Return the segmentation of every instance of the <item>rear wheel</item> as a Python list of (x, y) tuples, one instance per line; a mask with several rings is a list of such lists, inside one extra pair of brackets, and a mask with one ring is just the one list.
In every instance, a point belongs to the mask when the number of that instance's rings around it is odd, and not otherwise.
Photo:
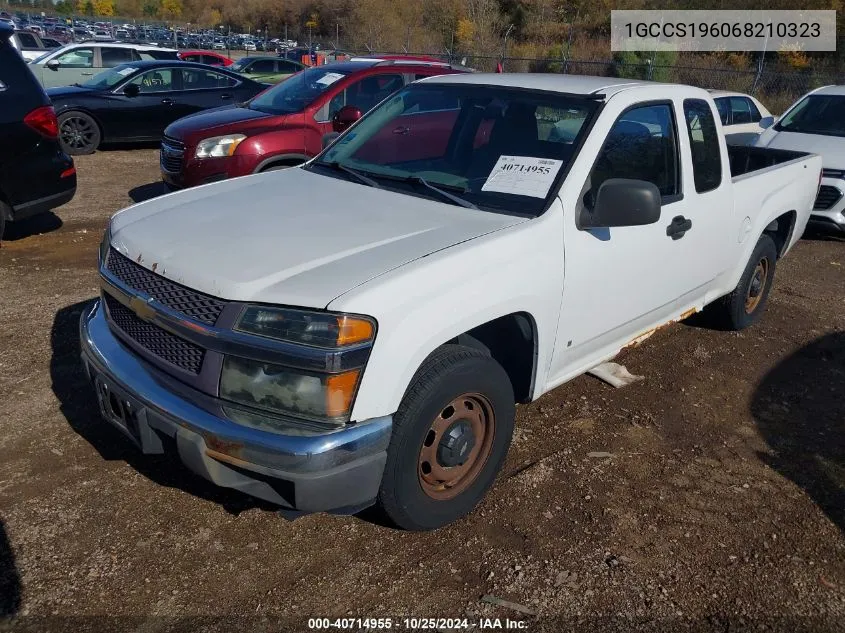
[(762, 317), (774, 279), (777, 256), (777, 249), (770, 235), (762, 235), (759, 240), (734, 291), (711, 306), (708, 310), (718, 321), (720, 325), (732, 330), (741, 330), (755, 323)]
[(101, 133), (98, 125), (94, 119), (83, 112), (73, 111), (64, 113), (58, 118), (59, 126), (59, 139), (63, 150), (70, 155), (84, 155), (93, 153), (99, 146), (101, 141)]
[(384, 474), (379, 493), (378, 503), (387, 516), (399, 527), (411, 530), (427, 530), (443, 526), (469, 514), (491, 486), (505, 458), (512, 437), (515, 411), (513, 388), (503, 368), (484, 351), (460, 345), (445, 345), (434, 352), (418, 370), (394, 418), (393, 430)]
[(261, 173), (288, 169), (294, 167), (298, 166), (302, 164), (302, 162), (296, 162), (292, 161), (283, 163), (269, 165), (261, 170)]

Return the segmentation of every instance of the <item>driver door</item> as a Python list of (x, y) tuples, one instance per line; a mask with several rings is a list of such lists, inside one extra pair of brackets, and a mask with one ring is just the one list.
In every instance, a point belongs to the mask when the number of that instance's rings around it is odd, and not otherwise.
[(42, 82), (45, 88), (73, 85), (75, 83), (83, 83), (91, 79), (97, 70), (95, 66), (95, 51), (93, 47), (76, 47), (53, 58), (58, 63), (58, 67), (54, 69), (49, 67), (45, 64), (42, 71)]
[(118, 90), (112, 110), (115, 131), (120, 134), (124, 140), (137, 139), (147, 139), (158, 140), (167, 126), (174, 119), (174, 82), (178, 71), (171, 68), (156, 68), (139, 75), (126, 84), (137, 85), (140, 91), (137, 96), (131, 97), (124, 94), (125, 85)]

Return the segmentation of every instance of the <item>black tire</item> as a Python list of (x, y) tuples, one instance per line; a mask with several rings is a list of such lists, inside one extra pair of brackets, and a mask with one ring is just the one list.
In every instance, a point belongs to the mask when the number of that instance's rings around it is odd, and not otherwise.
[(708, 307), (708, 312), (715, 320), (717, 325), (729, 330), (742, 330), (756, 323), (763, 315), (774, 279), (777, 259), (777, 248), (771, 237), (764, 234), (760, 238), (734, 291)]
[(86, 155), (94, 153), (101, 143), (102, 135), (98, 124), (93, 118), (84, 112), (76, 111), (70, 111), (61, 114), (58, 118), (59, 126), (59, 140), (63, 151), (71, 155)]
[[(377, 502), (384, 514), (398, 527), (409, 530), (431, 530), (452, 522), (470, 513), (493, 483), (510, 446), (514, 426), (515, 402), (512, 385), (504, 369), (484, 351), (460, 345), (444, 345), (431, 354), (417, 371), (393, 419), (393, 429), (384, 473)], [(477, 397), (492, 416), (492, 436), (479, 445), (479, 454), (465, 479), (457, 484), (455, 496), (447, 499), (433, 498), (425, 488), (432, 489), (422, 480), (426, 462), (422, 461), (425, 441), (429, 447), (433, 423), (440, 423), (453, 401)], [(457, 415), (454, 424), (463, 424)], [(452, 489), (444, 487), (446, 495)]]

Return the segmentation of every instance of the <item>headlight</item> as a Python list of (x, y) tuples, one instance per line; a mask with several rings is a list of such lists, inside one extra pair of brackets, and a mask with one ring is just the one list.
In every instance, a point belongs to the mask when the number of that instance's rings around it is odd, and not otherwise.
[(358, 369), (340, 374), (322, 375), (241, 358), (225, 357), (223, 365), (220, 384), (220, 398), (257, 408), (289, 414), (315, 420), (343, 424), (348, 421), (352, 404), (361, 373)]
[(335, 348), (372, 341), (375, 334), (375, 322), (366, 317), (278, 308), (268, 308), (257, 306), (250, 306), (244, 311), (235, 327), (236, 330), (278, 340), (324, 348)]
[(223, 157), (227, 157), (232, 155), (239, 144), (247, 137), (242, 134), (232, 134), (204, 139), (198, 143), (195, 154), (195, 158)]

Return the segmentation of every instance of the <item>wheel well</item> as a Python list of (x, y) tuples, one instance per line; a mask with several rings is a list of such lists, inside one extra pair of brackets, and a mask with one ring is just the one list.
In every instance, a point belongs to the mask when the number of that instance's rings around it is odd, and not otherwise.
[(778, 253), (778, 257), (782, 256), (786, 247), (789, 243), (797, 220), (797, 215), (795, 211), (790, 211), (783, 214), (770, 223), (763, 232), (770, 236), (774, 241)]
[(513, 313), (496, 319), (473, 328), (455, 338), (451, 342), (481, 349), (490, 353), (491, 357), (502, 365), (511, 380), (517, 402), (525, 403), (530, 401), (532, 396), (536, 362), (536, 327), (533, 319), (528, 313)]
[(260, 173), (274, 167), (285, 166), (291, 166), (291, 167), (299, 165), (305, 162), (308, 158), (300, 158), (288, 157), (286, 158), (281, 158), (277, 160), (272, 160), (260, 165), (258, 172)]

